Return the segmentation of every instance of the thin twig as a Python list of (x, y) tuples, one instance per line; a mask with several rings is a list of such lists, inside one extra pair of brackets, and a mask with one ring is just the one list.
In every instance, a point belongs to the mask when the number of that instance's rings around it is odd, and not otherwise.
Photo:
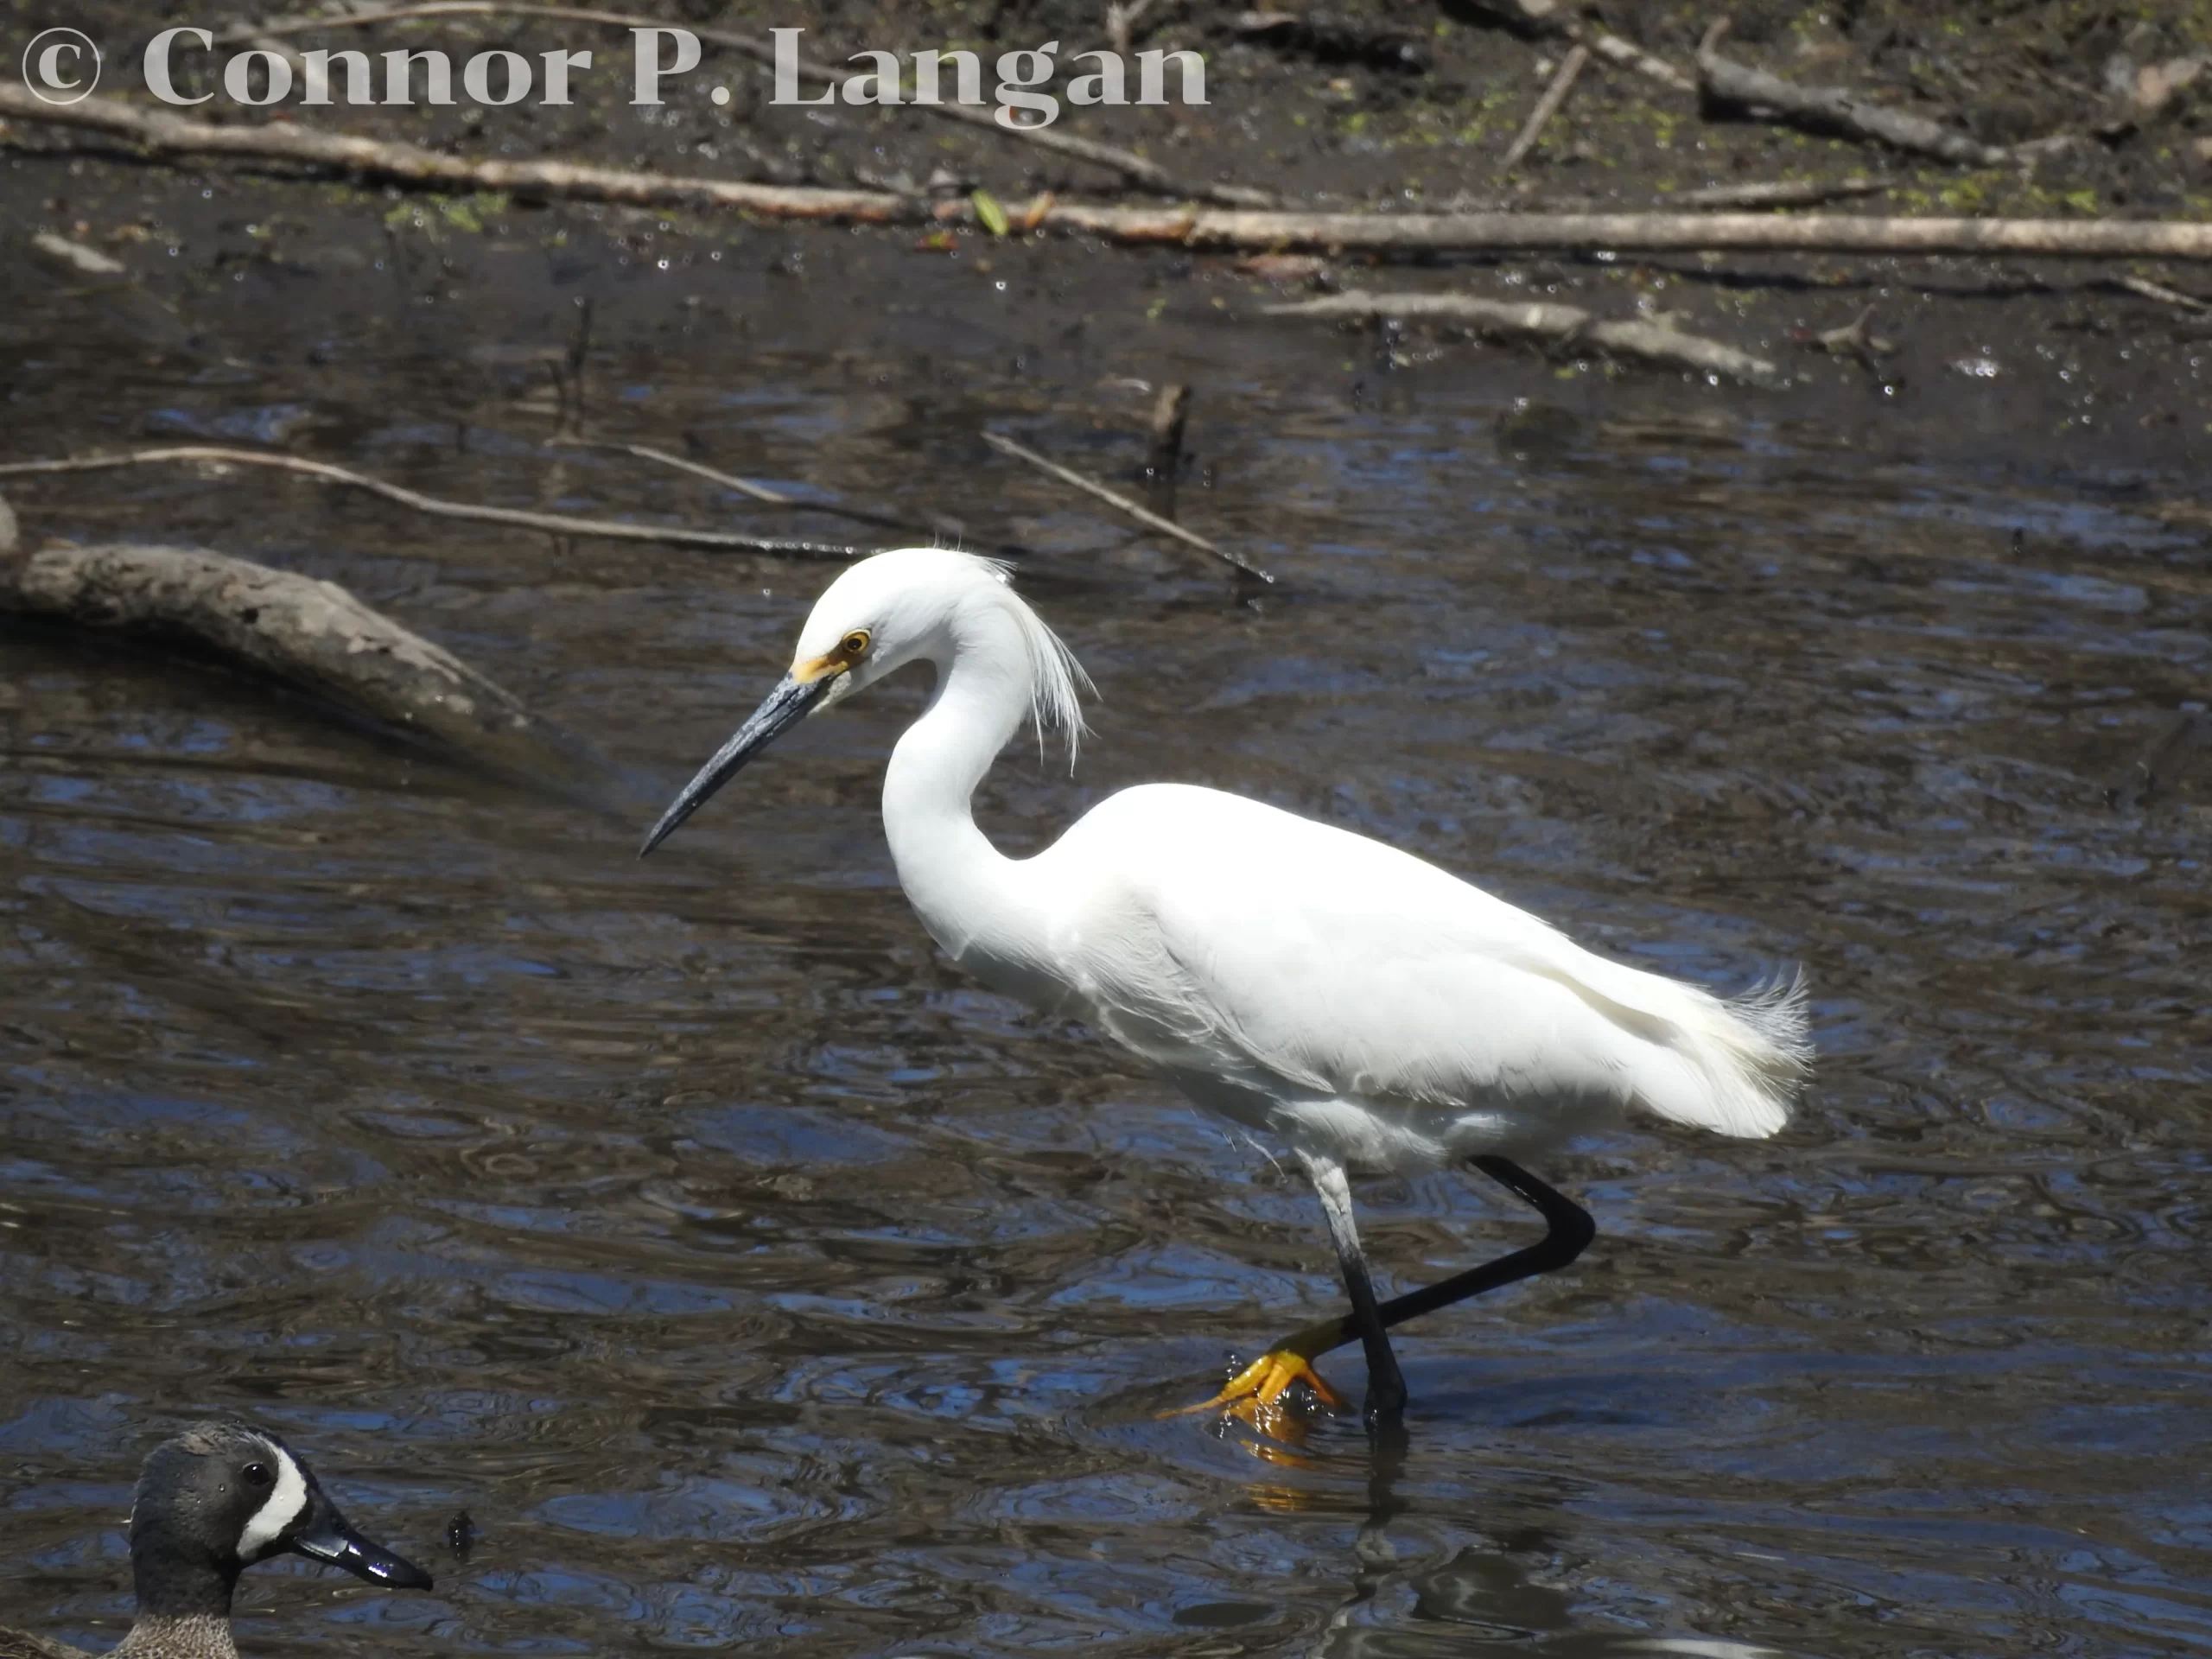
[[(814, 508), (817, 505), (663, 450), (645, 445), (610, 440), (592, 440), (561, 435), (544, 441), (548, 448), (578, 448), (623, 454), (691, 474), (767, 505), (791, 508)], [(837, 508), (823, 505), (817, 510), (835, 512)]]
[(1499, 172), (1511, 172), (1535, 145), (1541, 133), (1565, 101), (1576, 79), (1592, 55), (1589, 47), (1578, 43), (1570, 48), (1529, 118), (1501, 162)]
[(1808, 206), (1881, 194), (1892, 187), (1879, 181), (1856, 177), (1840, 181), (1753, 182), (1712, 187), (1678, 193), (1662, 198), (1669, 207), (1703, 210), (1726, 209), (1774, 209)]
[(1133, 49), (1133, 30), (1158, 0), (1131, 0), (1130, 3), (1123, 4), (1116, 0), (1107, 8), (1106, 22), (1110, 46), (1117, 55), (1126, 58)]
[(1306, 320), (1397, 319), (1463, 324), (1489, 336), (1535, 341), (1567, 350), (1586, 345), (1608, 355), (1631, 358), (1702, 373), (1722, 374), (1755, 385), (1777, 386), (1789, 379), (1775, 364), (1724, 343), (1681, 332), (1662, 319), (1601, 319), (1582, 308), (1545, 302), (1502, 301), (1453, 293), (1383, 293), (1349, 290), (1305, 302), (1265, 307), (1264, 315)]
[(1103, 501), (1143, 525), (1208, 553), (1261, 582), (1272, 584), (1275, 579), (1262, 568), (1160, 516), (1095, 480), (1062, 466), (1001, 435), (985, 430), (981, 435), (994, 449), (1030, 465), (1062, 481)]
[(2113, 279), (2116, 285), (2139, 296), (2183, 309), (2198, 313), (2212, 312), (2212, 303), (2149, 280), (2130, 275), (2124, 275)]
[(744, 551), (823, 560), (849, 561), (867, 556), (870, 550), (844, 544), (752, 537), (729, 532), (644, 524), (442, 500), (373, 477), (327, 463), (281, 454), (205, 446), (177, 446), (132, 452), (0, 464), (0, 476), (66, 474), (172, 462), (211, 462), (272, 468), (361, 489), (420, 512), (437, 517), (498, 524), (555, 534), (654, 543), (719, 551)]
[(1527, 36), (1562, 38), (1572, 43), (1586, 44), (1610, 61), (1642, 74), (1678, 92), (1694, 92), (1697, 83), (1672, 65), (1603, 29), (1586, 25), (1576, 16), (1574, 8), (1558, 0), (1471, 0), (1471, 4), (1504, 27)]
[[(1274, 200), (1268, 193), (1245, 188), (1179, 180), (1154, 162), (1117, 147), (1044, 128), (1001, 125), (990, 111), (953, 103), (900, 105), (1004, 136), (1116, 171), (1128, 183), (1166, 195), (1214, 201), (1230, 206), (1265, 205)], [(587, 22), (620, 29), (671, 27), (665, 19), (591, 8), (525, 3), (521, 0), (425, 0), (421, 3), (324, 16), (295, 16), (243, 26), (217, 37), (219, 43), (234, 44), (254, 38), (454, 16), (502, 16)], [(777, 55), (772, 42), (739, 32), (680, 23), (702, 42), (722, 47), (772, 67)], [(813, 81), (837, 83), (844, 78), (840, 69), (797, 58), (798, 73)]]
[(105, 131), (132, 139), (158, 153), (219, 155), (293, 162), (416, 185), (646, 204), (692, 204), (747, 209), (779, 218), (885, 222), (924, 217), (923, 205), (888, 193), (765, 185), (748, 181), (698, 179), (555, 161), (471, 160), (409, 144), (321, 131), (298, 123), (220, 125), (194, 122), (95, 94), (67, 105), (47, 105), (21, 86), (0, 82), (0, 115)]
[(1840, 88), (1805, 87), (1719, 56), (1716, 49), (1729, 24), (1724, 17), (1709, 27), (1697, 51), (1700, 99), (1709, 112), (1770, 112), (1771, 117), (1815, 131), (1878, 142), (1896, 149), (1971, 166), (1997, 166), (2017, 159), (2015, 151), (1986, 144), (1930, 120), (1890, 108)]
[(868, 508), (791, 496), (674, 454), (645, 445), (618, 441), (586, 440), (557, 436), (546, 440), (546, 447), (588, 449), (621, 454), (679, 470), (732, 490), (763, 505), (798, 512), (812, 512), (892, 530), (960, 538), (962, 528), (951, 521), (925, 523)]
[(561, 437), (581, 440), (585, 429), (588, 401), (588, 365), (594, 302), (588, 296), (578, 298), (578, 321), (572, 340), (554, 374), (559, 409), (556, 431)]
[(1578, 22), (1567, 30), (1567, 39), (1587, 42), (1598, 54), (1618, 65), (1626, 67), (1678, 92), (1695, 92), (1695, 81), (1671, 64), (1604, 29), (1591, 29)]
[(50, 232), (38, 231), (29, 239), (30, 249), (58, 269), (65, 270), (73, 276), (103, 278), (127, 276), (127, 266), (107, 254), (83, 244), (74, 242)]
[(2107, 806), (2126, 810), (2149, 808), (2175, 791), (2196, 760), (2212, 748), (2212, 717), (2201, 711), (2184, 711), (2177, 715), (2168, 727), (2104, 791)]

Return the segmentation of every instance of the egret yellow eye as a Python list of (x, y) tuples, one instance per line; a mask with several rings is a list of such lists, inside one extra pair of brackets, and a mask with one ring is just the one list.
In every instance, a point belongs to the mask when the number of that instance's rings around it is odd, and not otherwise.
[(856, 629), (846, 634), (840, 643), (840, 653), (848, 659), (856, 659), (864, 654), (871, 644), (871, 634), (866, 629)]

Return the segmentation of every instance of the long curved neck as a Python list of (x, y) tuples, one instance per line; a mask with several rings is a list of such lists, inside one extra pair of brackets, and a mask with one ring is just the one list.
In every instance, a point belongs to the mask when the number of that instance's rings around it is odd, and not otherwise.
[(1015, 622), (994, 607), (971, 607), (956, 615), (930, 657), (939, 676), (931, 702), (894, 747), (883, 784), (883, 823), (902, 887), (928, 931), (949, 953), (991, 979), (990, 963), (1018, 953), (1022, 910), (1013, 874), (1018, 867), (995, 849), (973, 821), (972, 794), (1030, 709), (1033, 675), (1027, 647)]

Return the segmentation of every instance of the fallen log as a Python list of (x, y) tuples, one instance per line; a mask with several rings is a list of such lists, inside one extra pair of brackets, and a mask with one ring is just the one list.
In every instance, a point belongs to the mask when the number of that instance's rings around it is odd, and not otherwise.
[(1928, 119), (1891, 108), (1842, 88), (1802, 86), (1765, 72), (1720, 57), (1715, 48), (1727, 26), (1724, 19), (1709, 29), (1697, 53), (1700, 102), (1708, 116), (1747, 113), (1766, 115), (1817, 133), (1878, 142), (1895, 149), (1966, 165), (1985, 167), (2004, 165), (2018, 158), (2012, 149), (1986, 144)]
[(2152, 220), (1936, 218), (1737, 213), (1613, 213), (1400, 214), (1138, 209), (1060, 202), (1046, 218), (1047, 226), (1091, 232), (1125, 244), (1160, 243), (1195, 249), (1313, 250), (1396, 253), (1465, 251), (1819, 251), (1871, 254), (2212, 259), (2212, 224)]
[(1501, 301), (1452, 293), (1391, 294), (1349, 290), (1307, 301), (1262, 308), (1265, 315), (1315, 321), (1391, 319), (1465, 325), (1488, 337), (1534, 342), (1566, 349), (1586, 346), (1604, 354), (1730, 378), (1761, 386), (1781, 386), (1790, 380), (1774, 363), (1726, 344), (1679, 331), (1667, 320), (1605, 320), (1581, 308), (1547, 302)]
[(518, 779), (566, 795), (612, 804), (621, 798), (620, 770), (581, 738), (533, 714), (513, 695), (446, 651), (380, 614), (340, 585), (197, 548), (134, 544), (89, 545), (51, 542), (37, 549), (0, 554), (0, 613), (183, 642), (227, 663), (270, 676), (389, 728), (425, 737)]
[[(1452, 251), (1811, 251), (1871, 254), (2212, 259), (2212, 224), (2170, 220), (1936, 218), (1740, 213), (1314, 213), (1085, 204), (1041, 196), (1007, 217), (1027, 226), (1098, 235), (1117, 244), (1274, 252), (1294, 249), (1408, 254)], [(17, 86), (0, 84), (0, 116), (103, 131), (133, 140), (165, 156), (200, 154), (306, 162), (372, 178), (452, 189), (498, 190), (643, 204), (724, 206), (775, 219), (883, 224), (928, 217), (944, 222), (977, 222), (971, 203), (925, 204), (889, 193), (763, 185), (543, 162), (472, 161), (405, 144), (316, 132), (296, 123), (215, 126), (147, 111), (95, 94), (71, 105), (47, 105)]]

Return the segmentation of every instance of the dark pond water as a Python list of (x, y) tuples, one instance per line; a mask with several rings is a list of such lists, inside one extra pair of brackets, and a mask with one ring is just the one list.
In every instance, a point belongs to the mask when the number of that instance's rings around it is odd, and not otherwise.
[[(897, 684), (791, 739), (649, 863), (632, 859), (641, 823), (773, 679), (822, 570), (444, 525), (289, 483), (215, 484), (173, 470), (13, 491), (33, 530), (192, 539), (345, 580), (634, 765), (639, 800), (613, 815), (540, 798), (154, 652), (10, 633), (0, 652), (0, 1621), (105, 1643), (128, 1611), (122, 1522), (137, 1460), (165, 1423), (242, 1410), (296, 1438), (361, 1523), (440, 1571), (435, 1596), (385, 1597), (303, 1567), (257, 1569), (240, 1600), (259, 1654), (611, 1653), (725, 1646), (789, 1654), (2128, 1655), (2212, 1645), (2206, 1281), (2212, 1137), (2204, 790), (2110, 803), (2106, 787), (2207, 682), (2212, 589), (2198, 546), (2140, 510), (2173, 481), (2113, 450), (2073, 454), (2007, 393), (1913, 410), (1838, 378), (1793, 401), (1467, 351), (1389, 371), (1365, 342), (1213, 322), (1242, 283), (1061, 250), (984, 274), (843, 235), (732, 244), (726, 262), (376, 241), (226, 265), (251, 204), (201, 228), (174, 299), (200, 344), (157, 354), (130, 314), (17, 276), (7, 316), (6, 445), (14, 455), (161, 435), (276, 436), (444, 494), (764, 524), (710, 487), (601, 454), (548, 457), (543, 372), (499, 348), (560, 345), (578, 293), (596, 293), (595, 429), (701, 453), (763, 482), (839, 490), (1035, 547), (1027, 587), (1099, 681), (1098, 734), (1074, 782), (1010, 752), (982, 804), (1003, 842), (1033, 846), (1109, 788), (1152, 777), (1210, 781), (1380, 836), (1470, 874), (1622, 957), (1732, 989), (1799, 961), (1816, 986), (1821, 1071), (1797, 1123), (1762, 1145), (1652, 1131), (1587, 1143), (1545, 1172), (1595, 1212), (1600, 1239), (1574, 1270), (1428, 1319), (1399, 1343), (1415, 1402), (1403, 1456), (1377, 1459), (1352, 1425), (1317, 1423), (1294, 1458), (1156, 1415), (1340, 1294), (1303, 1185), (1102, 1047), (970, 987), (937, 960), (895, 887), (874, 812), (880, 763), (922, 688)], [(974, 435), (987, 420), (1102, 473), (1133, 474), (1147, 378), (1200, 385), (1188, 518), (1281, 570), (1290, 592), (1257, 606), (991, 456)], [(1362, 1192), (1370, 1248), (1400, 1287), (1526, 1242), (1529, 1222), (1466, 1182), (1441, 1178)], [(462, 1507), (484, 1535), (465, 1561), (439, 1542)]]

